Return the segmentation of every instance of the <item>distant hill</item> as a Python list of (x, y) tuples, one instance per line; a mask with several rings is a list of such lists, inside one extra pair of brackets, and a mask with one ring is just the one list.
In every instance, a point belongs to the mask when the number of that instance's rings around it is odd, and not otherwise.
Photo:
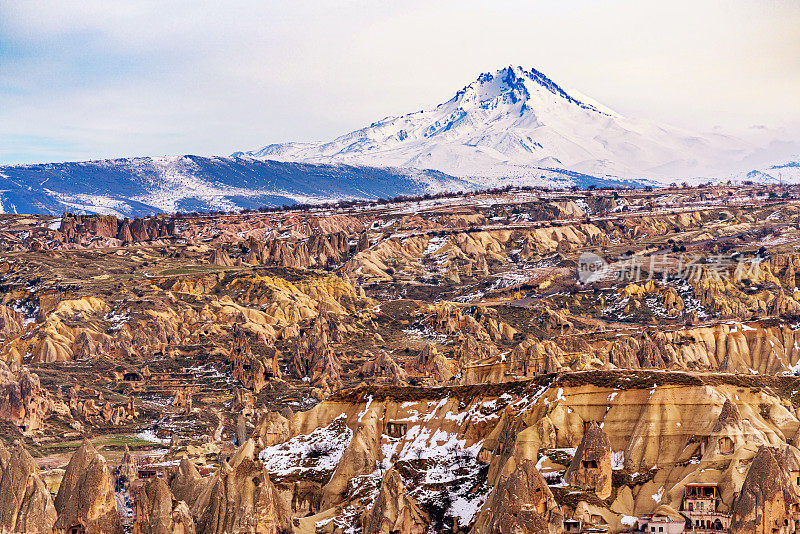
[(64, 211), (113, 214), (121, 216), (136, 216), (159, 212), (227, 210), (344, 199), (370, 199), (451, 190), (471, 189), (475, 185), (439, 172), (343, 165), (318, 165), (235, 158), (185, 156), (165, 158), (140, 158), (25, 165), (0, 166), (0, 212), (58, 214)]

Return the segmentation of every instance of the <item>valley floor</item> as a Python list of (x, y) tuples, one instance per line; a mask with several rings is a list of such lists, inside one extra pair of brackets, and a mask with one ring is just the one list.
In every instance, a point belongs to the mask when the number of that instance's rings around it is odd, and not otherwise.
[(270, 532), (346, 533), (660, 531), (794, 532), (800, 528), (800, 384), (800, 208), (793, 189), (757, 186), (553, 192), (514, 190), (299, 210), (123, 219), (97, 215), (5, 216), (0, 221), (0, 441), (0, 531), (19, 532)]

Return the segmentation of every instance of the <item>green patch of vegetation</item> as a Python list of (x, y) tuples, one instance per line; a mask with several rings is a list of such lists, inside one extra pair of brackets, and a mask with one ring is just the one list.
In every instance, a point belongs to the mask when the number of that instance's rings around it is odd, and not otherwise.
[(160, 272), (159, 275), (164, 276), (184, 275), (218, 271), (224, 271), (233, 268), (229, 267), (212, 265), (200, 265), (196, 266), (189, 266), (167, 269)]
[[(116, 434), (114, 435), (100, 436), (91, 440), (94, 447), (117, 448), (122, 448), (126, 445), (131, 448), (153, 447), (155, 443), (129, 434)], [(81, 446), (82, 440), (73, 440), (42, 445), (42, 449), (51, 452), (76, 449)]]

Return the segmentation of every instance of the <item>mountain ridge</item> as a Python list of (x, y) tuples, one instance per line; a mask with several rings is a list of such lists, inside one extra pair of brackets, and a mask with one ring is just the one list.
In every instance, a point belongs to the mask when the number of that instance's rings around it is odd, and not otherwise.
[(439, 172), (343, 165), (312, 165), (292, 162), (258, 161), (240, 158), (208, 157), (188, 155), (156, 158), (145, 157), (75, 162), (12, 165), (0, 167), (0, 211), (11, 213), (32, 213), (59, 214), (65, 211), (135, 216), (161, 212), (254, 209), (258, 207), (346, 199), (367, 199), (471, 188), (472, 184)]
[[(120, 158), (89, 161), (0, 166), (0, 211), (57, 214), (66, 211), (136, 216), (160, 212), (253, 209), (263, 206), (343, 200), (363, 200), (455, 190), (471, 190), (510, 185), (552, 187), (634, 187), (686, 181), (732, 180), (771, 183), (800, 180), (800, 158), (778, 160), (760, 157), (757, 145), (718, 132), (705, 136), (667, 126), (631, 119), (574, 90), (565, 88), (538, 70), (510, 67), (483, 74), (435, 107), (396, 117), (388, 117), (324, 143), (293, 142), (268, 145), (256, 151), (234, 153), (228, 157), (185, 156)], [(784, 152), (800, 153), (800, 145), (792, 141), (775, 144)], [(716, 165), (730, 168), (705, 174)]]
[(489, 185), (500, 179), (515, 179), (538, 185), (536, 178), (542, 168), (555, 167), (601, 177), (663, 181), (718, 178), (775, 162), (763, 155), (756, 157), (756, 165), (744, 168), (763, 148), (737, 137), (723, 133), (699, 134), (675, 127), (627, 117), (572, 89), (566, 89), (538, 70), (510, 66), (491, 73), (483, 73), (448, 100), (432, 108), (380, 120), (326, 142), (314, 143), (278, 143), (234, 155), (311, 163), (344, 163), (433, 169)]

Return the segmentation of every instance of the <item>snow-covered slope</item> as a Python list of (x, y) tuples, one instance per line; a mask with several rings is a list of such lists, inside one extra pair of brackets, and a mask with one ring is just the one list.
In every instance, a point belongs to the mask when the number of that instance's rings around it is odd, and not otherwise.
[(494, 183), (499, 178), (516, 178), (516, 182), (540, 183), (549, 181), (540, 171), (550, 169), (565, 169), (599, 177), (612, 176), (638, 180), (647, 179), (662, 180), (715, 177), (746, 171), (766, 162), (753, 162), (753, 156), (759, 148), (747, 141), (719, 133), (701, 135), (671, 127), (625, 117), (577, 92), (564, 89), (537, 70), (509, 66), (492, 74), (483, 74), (448, 101), (431, 109), (385, 119), (325, 143), (294, 143), (270, 145), (245, 155), (256, 158), (315, 163), (340, 163), (433, 169), (482, 183)]
[(277, 206), (302, 202), (313, 203), (346, 199), (373, 199), (402, 195), (474, 188), (474, 184), (434, 171), (339, 165), (315, 165), (236, 158), (181, 157), (139, 158), (42, 164), (0, 166), (0, 212), (58, 214), (67, 211), (77, 213), (107, 213), (121, 216), (142, 215), (159, 212), (253, 209), (263, 206)]
[(789, 162), (777, 165), (773, 165), (763, 168), (752, 170), (746, 173), (741, 173), (733, 177), (737, 183), (748, 182), (767, 184), (794, 183), (800, 183), (800, 156)]

